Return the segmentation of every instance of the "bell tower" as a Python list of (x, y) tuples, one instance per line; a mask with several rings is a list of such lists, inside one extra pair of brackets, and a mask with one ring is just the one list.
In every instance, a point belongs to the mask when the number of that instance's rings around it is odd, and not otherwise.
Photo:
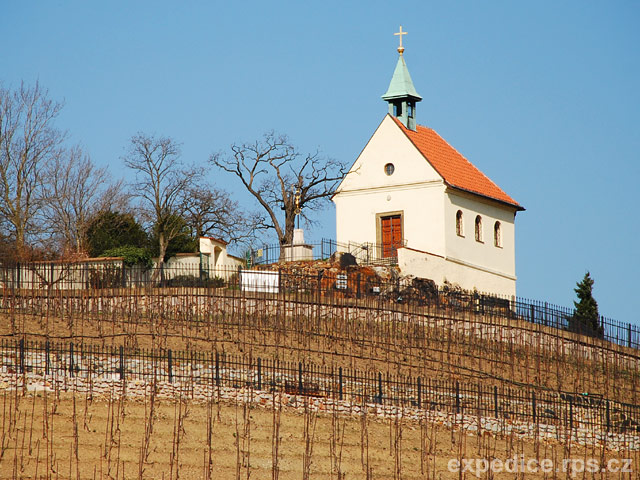
[(403, 56), (404, 48), (402, 44), (402, 36), (408, 33), (402, 31), (401, 25), (399, 31), (393, 35), (399, 36), (399, 45), (398, 49), (399, 57), (390, 83), (387, 91), (382, 97), (389, 105), (389, 114), (397, 118), (409, 129), (416, 131), (416, 104), (423, 99), (416, 91), (414, 86)]

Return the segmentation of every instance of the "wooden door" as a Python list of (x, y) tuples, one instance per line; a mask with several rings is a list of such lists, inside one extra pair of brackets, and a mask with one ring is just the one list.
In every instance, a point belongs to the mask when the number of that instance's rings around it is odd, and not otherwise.
[(382, 254), (384, 258), (397, 256), (397, 248), (401, 246), (403, 237), (401, 215), (391, 215), (393, 216), (381, 217), (382, 245)]

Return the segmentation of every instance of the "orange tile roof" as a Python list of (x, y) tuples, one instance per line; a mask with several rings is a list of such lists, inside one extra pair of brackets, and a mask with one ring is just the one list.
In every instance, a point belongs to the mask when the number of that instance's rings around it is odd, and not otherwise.
[(525, 210), (518, 203), (501, 189), (432, 129), (418, 125), (416, 131), (408, 129), (396, 118), (392, 116), (413, 144), (433, 167), (443, 178), (446, 183), (452, 187), (473, 193), (515, 206), (519, 210)]

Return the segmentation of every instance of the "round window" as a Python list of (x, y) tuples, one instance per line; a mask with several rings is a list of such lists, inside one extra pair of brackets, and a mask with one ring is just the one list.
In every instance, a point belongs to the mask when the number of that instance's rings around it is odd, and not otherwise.
[(385, 165), (384, 170), (386, 174), (387, 175), (389, 176), (393, 174), (395, 169), (394, 165), (391, 163), (389, 163)]

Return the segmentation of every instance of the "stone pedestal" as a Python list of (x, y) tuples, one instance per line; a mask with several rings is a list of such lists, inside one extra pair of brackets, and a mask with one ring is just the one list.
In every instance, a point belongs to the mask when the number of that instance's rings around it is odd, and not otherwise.
[(281, 261), (291, 262), (292, 261), (304, 261), (313, 260), (313, 246), (304, 243), (304, 234), (303, 229), (295, 229), (294, 232), (292, 244), (283, 246), (282, 249)]

